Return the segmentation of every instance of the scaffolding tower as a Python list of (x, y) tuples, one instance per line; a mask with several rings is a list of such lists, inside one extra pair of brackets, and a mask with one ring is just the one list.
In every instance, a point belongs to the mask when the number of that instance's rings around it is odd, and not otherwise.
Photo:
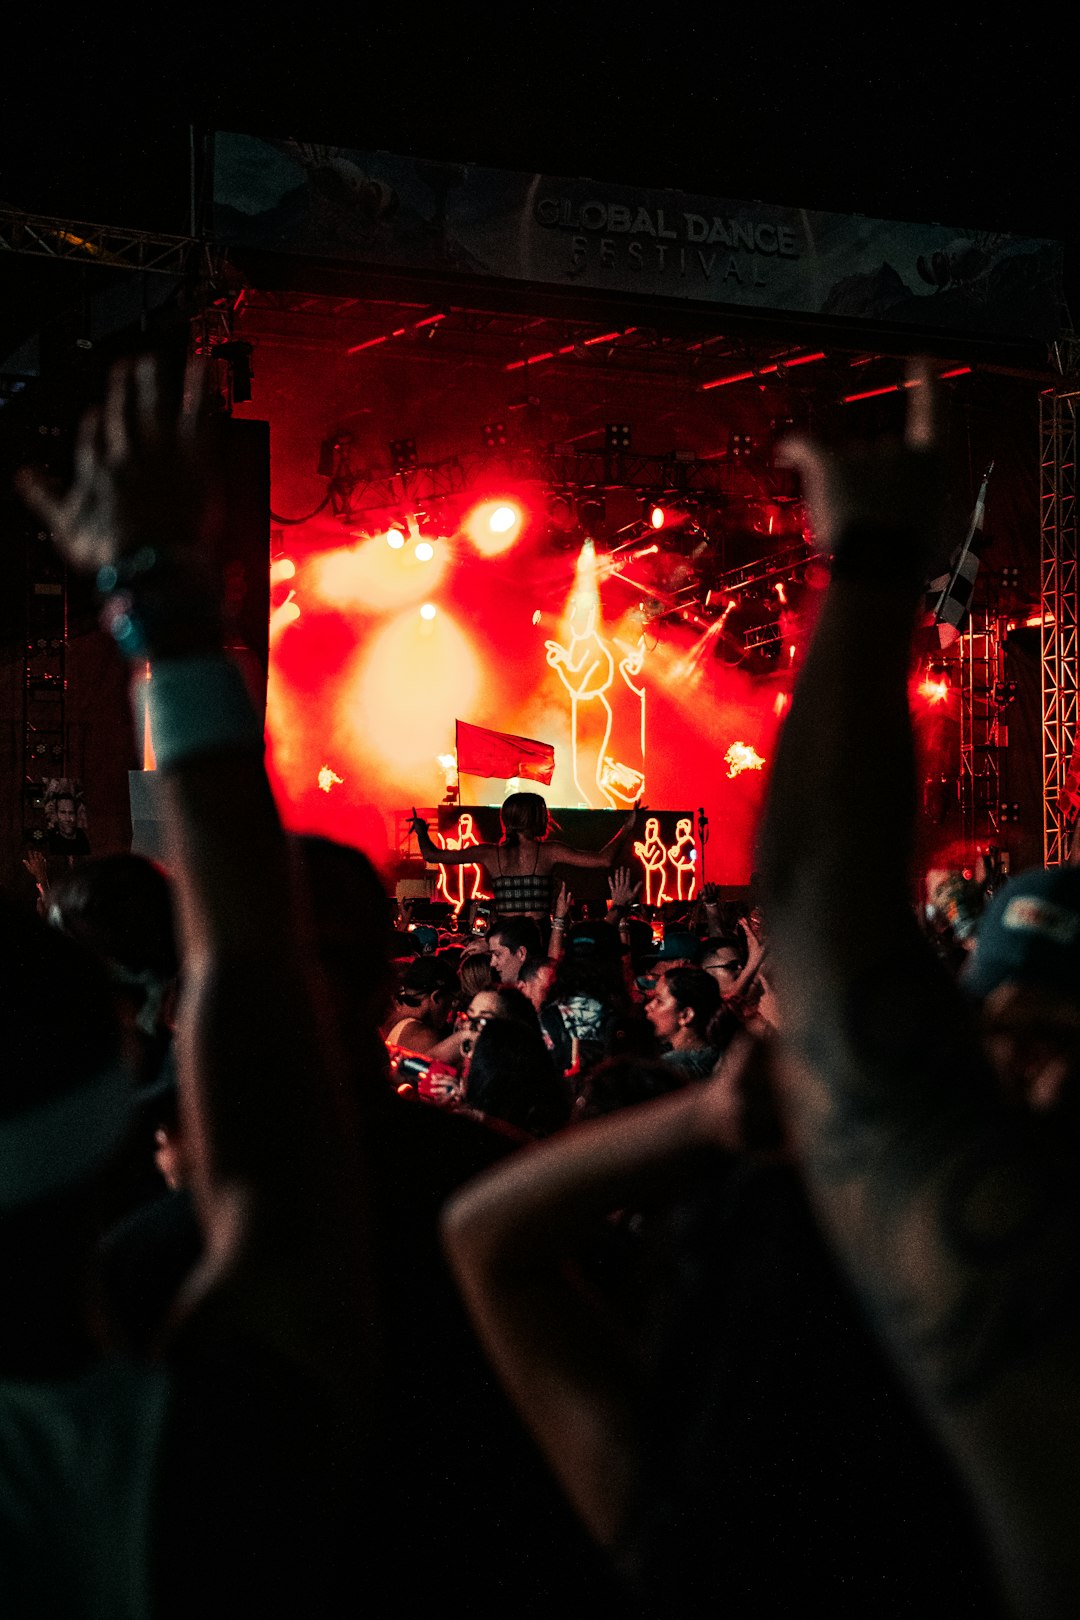
[(973, 849), (979, 844), (999, 842), (1002, 819), (1002, 750), (1005, 740), (1000, 698), (1004, 687), (1004, 624), (992, 604), (974, 604), (959, 649), (961, 686), (959, 795), (962, 833), (966, 844)]
[(1061, 864), (1067, 859), (1070, 828), (1061, 798), (1078, 729), (1078, 636), (1076, 471), (1076, 392), (1060, 387), (1040, 396), (1040, 596), (1041, 618), (1043, 812), (1043, 861), (1047, 867)]

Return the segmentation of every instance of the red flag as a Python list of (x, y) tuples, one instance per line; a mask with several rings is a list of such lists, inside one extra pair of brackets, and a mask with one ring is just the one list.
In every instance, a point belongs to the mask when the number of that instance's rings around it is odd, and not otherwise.
[(488, 729), (457, 721), (457, 772), (507, 780), (512, 777), (527, 778), (550, 785), (555, 765), (554, 746), (536, 740)]

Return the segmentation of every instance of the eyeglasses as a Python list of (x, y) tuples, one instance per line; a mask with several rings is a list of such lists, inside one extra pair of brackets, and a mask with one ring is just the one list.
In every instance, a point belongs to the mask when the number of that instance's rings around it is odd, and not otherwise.
[(485, 1013), (473, 1015), (463, 1011), (457, 1014), (457, 1020), (461, 1025), (466, 1026), (474, 1032), (479, 1032), (487, 1023), (498, 1015), (491, 1013)]

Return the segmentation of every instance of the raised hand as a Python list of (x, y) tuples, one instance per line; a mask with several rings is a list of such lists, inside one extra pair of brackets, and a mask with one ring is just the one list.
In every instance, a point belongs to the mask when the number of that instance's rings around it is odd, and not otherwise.
[[(186, 406), (178, 413), (159, 358), (148, 355), (116, 364), (110, 373), (103, 405), (85, 414), (77, 439), (73, 483), (62, 496), (36, 471), (26, 467), (16, 478), (21, 495), (48, 528), (65, 559), (79, 571), (93, 573), (112, 567), (121, 577), (143, 553), (187, 549), (198, 534), (202, 512), (208, 406), (203, 374), (193, 368), (189, 373)], [(143, 570), (153, 560), (142, 557)]]
[(834, 551), (853, 530), (891, 531), (904, 537), (906, 553), (889, 559), (897, 572), (924, 572), (939, 554), (943, 472), (937, 416), (937, 395), (927, 361), (912, 362), (905, 387), (909, 390), (907, 424), (904, 440), (886, 440), (838, 455), (812, 440), (791, 439), (779, 448), (778, 461), (799, 471), (816, 538), (825, 550)]
[(609, 877), (609, 889), (612, 909), (626, 910), (633, 906), (641, 894), (643, 885), (641, 880), (634, 882), (630, 867), (620, 867)]
[(43, 850), (36, 848), (30, 848), (25, 853), (22, 864), (39, 886), (48, 886), (48, 876), (47, 861)]
[(553, 917), (565, 920), (569, 913), (573, 902), (573, 895), (564, 881), (560, 886), (554, 910)]

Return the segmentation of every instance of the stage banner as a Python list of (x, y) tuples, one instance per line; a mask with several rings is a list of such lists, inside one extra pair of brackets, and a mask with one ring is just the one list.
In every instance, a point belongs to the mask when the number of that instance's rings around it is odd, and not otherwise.
[(567, 286), (945, 332), (1049, 340), (1061, 332), (1062, 246), (1055, 241), (935, 224), (920, 224), (466, 165), (220, 132), (215, 135), (213, 236), (225, 246), (341, 260), (389, 270)]
[(555, 765), (555, 751), (553, 746), (536, 740), (492, 730), (457, 720), (456, 727), (457, 772), (495, 779), (526, 778), (550, 785)]

